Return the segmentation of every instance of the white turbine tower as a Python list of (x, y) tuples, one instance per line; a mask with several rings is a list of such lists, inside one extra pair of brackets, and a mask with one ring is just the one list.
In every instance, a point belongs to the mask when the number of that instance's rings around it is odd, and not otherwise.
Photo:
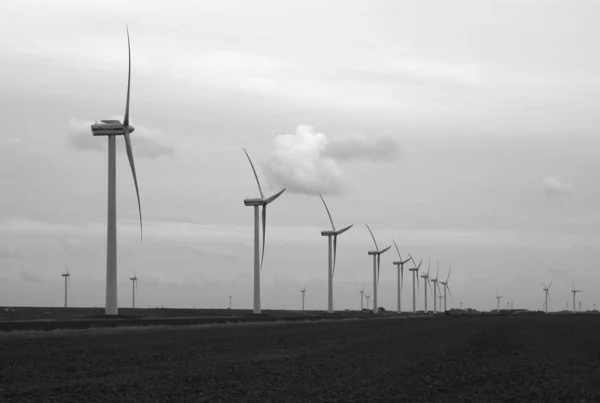
[(576, 293), (579, 292), (583, 292), (583, 290), (579, 290), (575, 289), (575, 285), (573, 281), (572, 283), (573, 284), (573, 288), (571, 291), (573, 294), (573, 311), (575, 314), (576, 310)]
[(66, 272), (61, 275), (65, 280), (64, 300), (64, 303), (66, 309), (68, 306), (68, 288), (70, 288), (70, 274), (68, 270), (68, 267), (65, 265)]
[(360, 293), (361, 297), (361, 312), (363, 309), (363, 305), (364, 289), (364, 281), (363, 281), (361, 290), (357, 291)]
[(428, 312), (427, 305), (427, 288), (428, 284), (430, 289), (431, 289), (431, 285), (429, 281), (430, 263), (430, 259), (429, 257), (428, 271), (425, 275), (425, 273), (420, 276), (425, 279), (424, 280), (424, 312), (426, 313)]
[(409, 252), (409, 256), (415, 267), (409, 269), (413, 274), (413, 313), (416, 313), (416, 291), (418, 288), (418, 281), (419, 283), (418, 277), (419, 279), (418, 271), (422, 263), (422, 258), (418, 266), (417, 267), (416, 263), (413, 258)]
[[(254, 295), (253, 312), (256, 314), (261, 314), (260, 276), (260, 272), (263, 264), (265, 247), (266, 227), (266, 209), (267, 205), (276, 199), (286, 190), (285, 188), (277, 193), (267, 198), (265, 198), (254, 166), (245, 148), (244, 151), (249, 161), (257, 183), (261, 197), (259, 198), (250, 198), (244, 199), (245, 206), (254, 206)], [(259, 209), (262, 205), (262, 227), (263, 231), (262, 244), (262, 255), (259, 256), (260, 251), (259, 220)]]
[(306, 284), (301, 290), (300, 292), (302, 293), (302, 311), (306, 310), (305, 309), (305, 300)]
[(132, 308), (136, 309), (135, 308), (135, 301), (136, 293), (138, 290), (137, 283), (138, 279), (137, 276), (134, 271), (134, 276), (129, 279), (132, 281)]
[(329, 210), (321, 194), (319, 195), (324, 205), (333, 229), (331, 231), (323, 230), (320, 235), (328, 237), (328, 313), (333, 313), (333, 279), (335, 271), (336, 256), (337, 250), (337, 236), (349, 230), (353, 225), (337, 230), (336, 229)]
[(497, 290), (497, 297), (496, 295), (497, 303), (497, 310), (499, 313), (500, 309), (499, 309), (500, 307), (500, 299), (501, 299), (504, 297), (499, 295), (498, 288)]
[(403, 261), (396, 242), (392, 239), (394, 245), (397, 251), (399, 257), (399, 261), (394, 261), (393, 263), (397, 268), (397, 312), (401, 314), (401, 292), (403, 284), (403, 267), (410, 259)]
[(365, 294), (365, 297), (367, 301), (367, 311), (369, 308), (369, 302), (370, 296), (367, 294)]
[(125, 140), (126, 150), (135, 185), (140, 219), (140, 229), (142, 235), (142, 219), (138, 185), (131, 143), (130, 134), (136, 129), (129, 122), (130, 79), (131, 77), (131, 57), (129, 35), (127, 28), (127, 33), (129, 57), (129, 63), (127, 92), (125, 112), (123, 123), (117, 120), (102, 120), (100, 125), (96, 123), (90, 126), (94, 136), (108, 136), (108, 202), (107, 235), (107, 267), (106, 298), (105, 315), (118, 315), (117, 274), (117, 248), (116, 213), (116, 135), (123, 135)]
[(552, 280), (548, 286), (542, 283), (543, 287), (543, 291), (545, 292), (545, 312), (548, 312), (548, 308), (549, 290), (551, 286), (552, 282)]
[(379, 278), (380, 268), (380, 256), (385, 252), (391, 248), (391, 245), (380, 251), (377, 244), (374, 236), (367, 223), (366, 225), (375, 245), (376, 251), (369, 251), (368, 254), (373, 256), (373, 308), (373, 312), (376, 313), (378, 308), (377, 303), (377, 294)]
[(450, 265), (449, 272), (447, 278), (445, 282), (441, 282), (441, 281), (437, 284), (442, 284), (444, 287), (444, 293), (443, 297), (444, 303), (444, 312), (448, 311), (447, 310), (447, 301), (446, 290), (448, 291), (448, 295), (452, 298), (450, 289), (449, 284), (448, 284), (451, 271), (451, 267)]
[[(439, 258), (437, 261), (437, 269), (436, 276), (435, 278), (430, 280), (430, 281), (434, 283), (433, 289), (434, 297), (433, 295), (434, 309), (434, 313), (437, 313), (438, 309), (437, 308), (437, 288), (439, 287), (437, 283), (438, 283), (439, 275)], [(441, 309), (441, 304), (440, 307)]]

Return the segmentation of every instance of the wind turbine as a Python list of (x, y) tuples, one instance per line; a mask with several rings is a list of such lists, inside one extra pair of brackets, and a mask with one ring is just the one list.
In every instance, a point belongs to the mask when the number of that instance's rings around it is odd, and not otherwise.
[(134, 277), (129, 278), (132, 282), (132, 306), (135, 310), (135, 299), (137, 288), (137, 284), (138, 278), (134, 271)]
[(552, 282), (552, 280), (548, 286), (542, 283), (544, 292), (545, 292), (545, 312), (548, 312), (548, 308), (549, 290), (551, 286)]
[[(409, 256), (413, 263), (413, 266), (417, 266), (409, 269), (413, 274), (413, 313), (417, 312), (416, 311), (416, 292), (415, 283), (417, 283), (418, 283), (418, 271), (422, 263), (422, 258), (418, 266), (416, 264), (413, 258), (409, 252)], [(416, 278), (416, 282), (415, 282), (415, 278)]]
[(68, 267), (65, 265), (66, 272), (61, 275), (65, 280), (65, 298), (64, 296), (65, 304), (65, 308), (69, 307), (68, 306), (68, 284), (70, 287), (70, 274), (68, 270)]
[[(321, 194), (319, 195), (324, 205), (333, 229), (331, 231), (323, 230), (320, 235), (328, 237), (328, 313), (333, 313), (333, 277), (335, 272), (335, 268), (337, 247), (337, 236), (349, 230), (353, 225), (337, 230), (336, 229), (328, 208)], [(332, 254), (332, 244), (333, 246), (333, 257)]]
[(431, 285), (429, 281), (430, 262), (430, 258), (429, 257), (428, 271), (425, 275), (425, 273), (420, 276), (423, 278), (424, 278), (424, 291), (425, 289), (424, 296), (425, 297), (424, 304), (424, 312), (426, 313), (428, 312), (427, 307), (427, 284), (431, 290)]
[(450, 265), (449, 272), (447, 278), (448, 279), (444, 282), (439, 282), (440, 285), (441, 283), (444, 287), (444, 311), (446, 311), (447, 304), (446, 289), (451, 299), (451, 293), (450, 288), (448, 284), (449, 279), (451, 271), (451, 267)]
[(229, 308), (231, 311), (232, 305), (232, 295), (228, 295), (229, 299)]
[[(267, 198), (265, 198), (254, 166), (246, 150), (243, 149), (249, 161), (255, 177), (261, 197), (250, 199), (251, 198), (244, 199), (245, 206), (254, 206), (254, 301), (253, 312), (256, 314), (261, 314), (260, 278), (260, 270), (261, 272), (264, 257), (266, 229), (266, 209), (267, 205), (276, 199), (286, 190), (285, 188), (277, 193)], [(262, 227), (263, 231), (262, 242), (262, 254), (259, 261), (260, 238), (259, 240), (259, 207), (262, 206)]]
[(573, 294), (573, 311), (575, 314), (576, 310), (576, 301), (575, 303), (576, 297), (576, 293), (579, 292), (583, 292), (583, 290), (579, 290), (575, 289), (575, 285), (573, 281), (572, 283), (573, 285), (573, 289), (571, 291)]
[(302, 293), (302, 311), (306, 310), (305, 309), (305, 300), (306, 284), (301, 290), (300, 292)]
[(377, 244), (374, 236), (367, 223), (366, 225), (369, 231), (374, 242), (376, 250), (374, 251), (369, 251), (368, 254), (373, 256), (373, 292), (374, 290), (373, 297), (373, 312), (377, 314), (377, 292), (379, 279), (380, 265), (380, 256), (385, 252), (391, 248), (391, 245), (380, 251)]
[(401, 313), (401, 292), (403, 284), (403, 267), (410, 259), (403, 261), (398, 247), (396, 243), (392, 238), (393, 243), (397, 251), (399, 257), (399, 261), (394, 261), (393, 263), (397, 268), (397, 306), (398, 304), (397, 311), (399, 313)]
[(581, 300), (578, 302), (579, 306), (579, 312), (583, 311), (582, 310), (582, 302)]
[(500, 311), (499, 306), (500, 308), (500, 299), (504, 297), (502, 296), (500, 296), (497, 288), (497, 297), (496, 295), (497, 301), (497, 309), (498, 313)]
[[(433, 291), (434, 293), (434, 299), (433, 297), (434, 305), (434, 312), (437, 312), (437, 304), (436, 306), (437, 300), (436, 302), (437, 296), (437, 287), (439, 287), (437, 283), (438, 283), (439, 273), (439, 258), (437, 261), (437, 271), (435, 279), (431, 279), (430, 281), (434, 283)], [(441, 309), (441, 305), (440, 303), (440, 307)]]
[(363, 304), (364, 288), (364, 281), (363, 281), (361, 290), (357, 291), (360, 293), (361, 297), (361, 312), (363, 309)]
[(369, 302), (370, 296), (367, 294), (365, 294), (365, 297), (367, 301), (367, 311), (369, 308)]
[(116, 211), (116, 135), (124, 135), (127, 154), (134, 181), (136, 191), (140, 221), (141, 241), (142, 239), (142, 219), (140, 199), (136, 173), (132, 149), (130, 135), (135, 129), (129, 122), (130, 81), (131, 75), (131, 58), (129, 34), (127, 27), (127, 32), (129, 59), (129, 63), (127, 92), (125, 112), (123, 123), (117, 120), (102, 120), (100, 124), (95, 124), (91, 125), (92, 134), (95, 136), (108, 136), (108, 190), (107, 235), (107, 267), (106, 298), (105, 315), (118, 315), (117, 274), (117, 248)]
[[(437, 298), (439, 298), (439, 302), (440, 310), (442, 305), (442, 300), (443, 296), (441, 295)], [(439, 289), (439, 285), (438, 283), (438, 287)], [(441, 289), (440, 292), (441, 294)]]

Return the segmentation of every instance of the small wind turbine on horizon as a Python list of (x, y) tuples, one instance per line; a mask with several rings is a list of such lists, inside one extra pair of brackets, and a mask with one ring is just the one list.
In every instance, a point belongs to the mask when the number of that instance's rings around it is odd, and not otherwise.
[(426, 313), (428, 312), (427, 307), (427, 286), (429, 285), (430, 290), (431, 288), (431, 283), (429, 282), (430, 262), (430, 258), (429, 256), (428, 272), (421, 275), (422, 278), (424, 278), (424, 312)]
[(65, 282), (64, 301), (65, 308), (69, 307), (68, 306), (68, 288), (70, 288), (70, 274), (68, 270), (68, 267), (65, 265), (66, 272), (60, 275), (65, 278)]
[(497, 297), (496, 295), (497, 303), (497, 309), (498, 313), (500, 311), (499, 306), (500, 308), (500, 299), (504, 297), (502, 296), (500, 296), (497, 288)]
[(413, 274), (413, 313), (416, 313), (416, 289), (419, 289), (414, 286), (418, 285), (419, 280), (417, 279), (419, 278), (418, 271), (422, 263), (422, 258), (418, 266), (417, 267), (416, 263), (413, 258), (409, 252), (409, 256), (415, 267), (409, 269)]
[(364, 289), (364, 281), (363, 281), (361, 290), (357, 291), (360, 293), (361, 297), (361, 312), (363, 309), (363, 305)]
[(302, 293), (302, 311), (306, 310), (305, 309), (305, 300), (306, 284), (301, 290), (300, 292)]
[(228, 295), (229, 299), (229, 308), (231, 311), (232, 305), (232, 295)]
[[(430, 281), (434, 283), (433, 289), (434, 295), (433, 299), (434, 303), (434, 313), (437, 313), (438, 309), (437, 308), (437, 300), (436, 302), (437, 296), (437, 287), (439, 287), (437, 283), (438, 283), (439, 275), (439, 258), (437, 261), (437, 270), (435, 279), (431, 279)], [(441, 309), (441, 305), (440, 303), (440, 307)], [(462, 310), (462, 306), (461, 304), (461, 308)]]
[(577, 303), (579, 303), (579, 312), (582, 312), (582, 302), (581, 300)]
[(132, 308), (136, 309), (135, 308), (135, 300), (136, 294), (138, 290), (137, 283), (138, 279), (136, 274), (134, 271), (134, 276), (129, 279), (132, 281)]
[(367, 311), (369, 308), (369, 302), (370, 296), (367, 294), (365, 294), (365, 297), (367, 301)]
[(131, 143), (130, 135), (135, 129), (129, 122), (130, 81), (131, 75), (131, 56), (129, 34), (127, 27), (127, 34), (129, 58), (129, 62), (127, 92), (125, 112), (123, 123), (117, 120), (102, 120), (100, 124), (96, 123), (90, 126), (93, 136), (108, 136), (108, 191), (107, 246), (106, 298), (105, 315), (118, 315), (117, 274), (117, 238), (116, 215), (116, 135), (123, 135), (125, 140), (126, 150), (135, 185), (140, 219), (140, 231), (142, 241), (142, 221), (141, 206), (137, 179)]
[(545, 294), (545, 312), (548, 312), (548, 308), (549, 292), (550, 286), (551, 288), (552, 280), (547, 287), (544, 283), (542, 283), (543, 287), (543, 290)]
[(392, 237), (392, 241), (397, 251), (399, 257), (399, 261), (394, 261), (393, 263), (397, 268), (397, 312), (401, 314), (401, 292), (403, 284), (403, 267), (410, 259), (403, 261), (398, 247), (396, 243)]
[(368, 251), (368, 255), (372, 255), (373, 257), (373, 310), (374, 313), (377, 313), (377, 295), (379, 278), (380, 270), (380, 256), (385, 252), (391, 248), (391, 245), (387, 247), (380, 251), (377, 244), (374, 236), (368, 224), (365, 224), (367, 227), (375, 245), (376, 251)]
[(448, 294), (452, 299), (449, 284), (448, 284), (452, 266), (450, 266), (447, 278), (445, 282), (440, 282), (437, 284), (442, 284), (444, 287), (444, 293), (443, 297), (444, 303), (444, 311), (447, 311), (447, 302), (446, 289), (448, 292)]
[[(275, 200), (286, 190), (285, 188), (273, 195), (267, 198), (265, 198), (253, 163), (245, 149), (243, 149), (249, 161), (257, 183), (261, 197), (259, 198), (248, 198), (244, 199), (245, 206), (254, 206), (254, 295), (253, 312), (256, 314), (261, 314), (260, 276), (260, 272), (263, 264), (265, 247), (266, 227), (266, 209), (267, 205)], [(262, 254), (259, 261), (260, 242), (259, 229), (259, 209), (262, 205), (262, 227), (263, 231), (262, 242)]]
[(583, 292), (583, 290), (577, 290), (575, 287), (574, 281), (573, 283), (572, 281), (573, 288), (571, 291), (573, 294), (573, 311), (575, 314), (576, 310), (576, 293), (579, 292)]
[[(353, 225), (348, 226), (339, 230), (336, 229), (327, 205), (321, 194), (319, 195), (324, 205), (332, 227), (332, 231), (325, 230), (321, 232), (321, 236), (328, 236), (328, 313), (333, 313), (333, 279), (335, 270), (337, 247), (337, 236), (349, 230)], [(333, 247), (333, 255), (332, 252), (332, 245)]]

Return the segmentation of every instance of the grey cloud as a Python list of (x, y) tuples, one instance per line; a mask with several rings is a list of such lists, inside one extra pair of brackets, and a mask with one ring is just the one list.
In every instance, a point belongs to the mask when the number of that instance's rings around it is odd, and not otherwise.
[(41, 283), (45, 281), (43, 277), (36, 273), (31, 272), (26, 270), (20, 270), (19, 273), (19, 277), (23, 280), (30, 283)]
[(548, 176), (542, 182), (542, 190), (546, 195), (551, 196), (555, 196), (570, 194), (573, 190), (572, 186), (564, 184), (556, 177)]
[(0, 258), (17, 258), (22, 257), (22, 254), (15, 248), (11, 245), (8, 244), (4, 242), (0, 242)]
[[(174, 156), (174, 148), (161, 144), (157, 139), (164, 137), (160, 130), (146, 128), (142, 126), (136, 126), (135, 132), (131, 135), (133, 152), (136, 157), (153, 159), (163, 156)], [(84, 151), (107, 151), (108, 143), (91, 135), (90, 128), (91, 123), (72, 118), (69, 122), (68, 133), (68, 143), (76, 149)], [(125, 145), (124, 140), (117, 141), (117, 152), (125, 153)]]
[(355, 136), (349, 136), (331, 140), (328, 144), (326, 152), (335, 159), (340, 161), (349, 160), (366, 160), (374, 162), (383, 162), (394, 161), (398, 159), (400, 155), (400, 148), (396, 140), (390, 136), (373, 137)]

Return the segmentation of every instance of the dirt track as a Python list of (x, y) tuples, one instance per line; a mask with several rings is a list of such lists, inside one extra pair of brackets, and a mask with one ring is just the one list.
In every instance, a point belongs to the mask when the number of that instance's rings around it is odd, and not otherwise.
[(404, 320), (363, 321), (332, 323), (299, 323), (275, 326), (232, 326), (205, 328), (160, 328), (129, 331), (91, 331), (7, 336), (0, 338), (0, 401), (96, 402), (251, 401), (361, 401), (447, 402), (556, 401), (600, 401), (600, 322), (597, 317), (445, 317)]

